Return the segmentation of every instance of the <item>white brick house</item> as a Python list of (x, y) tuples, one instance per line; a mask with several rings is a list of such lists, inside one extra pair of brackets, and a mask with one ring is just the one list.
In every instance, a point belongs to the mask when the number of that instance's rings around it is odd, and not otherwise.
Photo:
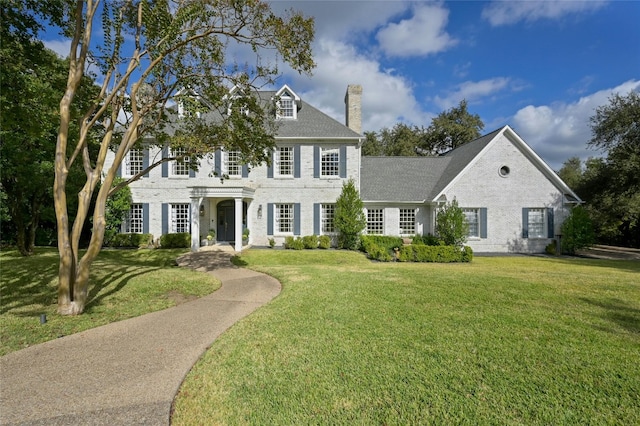
[[(281, 114), (271, 166), (264, 165), (250, 170), (238, 163), (233, 152), (215, 152), (201, 162), (197, 173), (177, 163), (165, 163), (131, 185), (133, 206), (124, 231), (152, 233), (156, 239), (165, 233), (190, 232), (192, 236), (192, 250), (197, 250), (210, 229), (215, 229), (217, 242), (232, 242), (236, 252), (242, 249), (242, 230), (250, 228), (250, 244), (265, 245), (273, 237), (279, 245), (287, 236), (332, 234), (333, 207), (345, 182), (352, 178), (360, 189), (368, 220), (367, 233), (408, 236), (433, 233), (436, 208), (444, 202), (455, 198), (466, 213), (471, 229), (468, 244), (477, 252), (541, 252), (558, 233), (569, 204), (581, 201), (511, 128), (506, 126), (439, 157), (361, 157), (361, 86), (349, 86), (345, 98), (345, 126), (303, 101), (286, 85), (278, 91), (265, 94), (286, 100), (287, 109), (280, 108)], [(120, 169), (123, 176), (134, 174), (148, 165), (149, 159), (167, 154), (158, 149), (130, 151)], [(223, 182), (210, 174), (212, 170), (222, 170), (230, 177)]]

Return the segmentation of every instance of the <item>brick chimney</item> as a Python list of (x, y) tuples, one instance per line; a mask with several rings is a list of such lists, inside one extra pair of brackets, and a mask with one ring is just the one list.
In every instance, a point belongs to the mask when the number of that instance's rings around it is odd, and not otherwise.
[(362, 91), (362, 85), (348, 85), (345, 97), (345, 123), (347, 127), (360, 134), (362, 133), (361, 103)]

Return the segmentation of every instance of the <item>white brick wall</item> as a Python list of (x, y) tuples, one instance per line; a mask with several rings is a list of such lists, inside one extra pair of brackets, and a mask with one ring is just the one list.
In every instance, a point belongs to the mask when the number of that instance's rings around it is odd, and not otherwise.
[[(488, 151), (481, 155), (466, 173), (446, 192), (447, 200), (457, 199), (460, 207), (477, 208), (487, 207), (487, 239), (471, 239), (468, 243), (476, 252), (543, 252), (545, 247), (553, 239), (543, 238), (539, 239), (522, 237), (522, 207), (539, 208), (553, 207), (555, 212), (554, 216), (555, 234), (557, 234), (563, 217), (562, 208), (562, 194), (522, 152), (504, 136), (500, 136), (493, 144)], [(506, 165), (511, 171), (507, 177), (500, 176), (499, 169)]]

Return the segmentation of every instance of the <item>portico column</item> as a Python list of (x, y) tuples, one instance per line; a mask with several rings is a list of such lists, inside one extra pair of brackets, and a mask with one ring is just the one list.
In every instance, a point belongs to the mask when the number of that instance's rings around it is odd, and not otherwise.
[(242, 251), (242, 233), (243, 229), (242, 228), (243, 224), (242, 220), (243, 214), (243, 205), (242, 198), (235, 198), (235, 244), (234, 251), (238, 252)]
[(201, 202), (202, 198), (195, 198), (191, 198), (191, 251), (198, 251), (200, 243), (200, 234), (199, 230), (200, 226), (199, 209)]

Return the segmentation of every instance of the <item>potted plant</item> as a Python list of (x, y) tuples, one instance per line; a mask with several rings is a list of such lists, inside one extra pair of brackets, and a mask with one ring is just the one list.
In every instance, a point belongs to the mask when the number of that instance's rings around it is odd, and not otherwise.
[(274, 248), (274, 247), (276, 243), (274, 238), (269, 238), (269, 240), (268, 240), (270, 248)]
[(210, 245), (214, 245), (215, 243), (215, 239), (216, 233), (215, 229), (210, 229), (207, 236), (207, 244)]
[(248, 228), (246, 228), (243, 230), (242, 237), (243, 244), (247, 244), (248, 242), (250, 232)]

